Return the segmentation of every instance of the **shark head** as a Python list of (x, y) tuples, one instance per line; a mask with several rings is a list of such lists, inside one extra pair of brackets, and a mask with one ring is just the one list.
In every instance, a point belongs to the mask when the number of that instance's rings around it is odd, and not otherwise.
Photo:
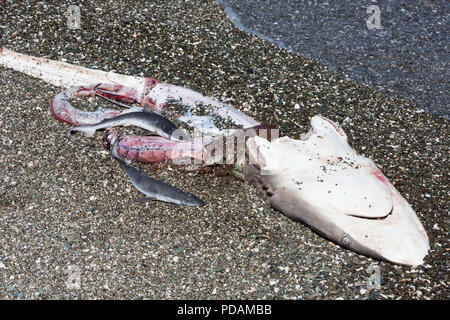
[(415, 212), (377, 167), (373, 161), (358, 154), (347, 142), (347, 134), (336, 124), (323, 116), (316, 116), (311, 119), (311, 129), (298, 140), (283, 137), (270, 142), (257, 136), (247, 140), (247, 153), (250, 165), (246, 167), (244, 174), (246, 180), (261, 186), (265, 191), (270, 205), (293, 219), (300, 220), (329, 239), (345, 247), (369, 256), (405, 265), (418, 265), (423, 263), (423, 259), (429, 249), (428, 237)]

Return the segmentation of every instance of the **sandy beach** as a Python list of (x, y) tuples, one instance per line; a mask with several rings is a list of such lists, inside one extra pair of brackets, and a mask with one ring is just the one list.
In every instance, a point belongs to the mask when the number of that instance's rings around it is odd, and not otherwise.
[[(127, 179), (125, 174), (102, 146), (102, 133), (75, 141), (67, 136), (68, 125), (54, 119), (49, 110), (49, 102), (61, 89), (8, 69), (0, 69), (0, 299), (449, 299), (448, 174), (449, 121), (421, 111), (412, 101), (392, 97), (350, 81), (315, 61), (295, 55), (264, 40), (239, 30), (227, 17), (221, 6), (213, 1), (197, 0), (133, 1), (81, 2), (81, 29), (68, 29), (65, 1), (23, 3), (2, 0), (0, 10), (0, 46), (19, 52), (124, 74), (146, 76), (187, 87), (230, 103), (260, 121), (278, 126), (285, 135), (295, 138), (308, 131), (310, 117), (321, 114), (341, 124), (348, 136), (350, 145), (360, 153), (372, 159), (414, 208), (428, 234), (431, 250), (423, 265), (416, 268), (381, 262), (344, 249), (321, 237), (302, 224), (289, 219), (267, 205), (258, 190), (230, 175), (222, 177), (207, 173), (187, 173), (174, 169), (156, 170), (140, 164), (151, 176), (193, 193), (206, 202), (204, 207), (185, 207), (159, 202), (144, 204), (133, 201), (139, 194)], [(380, 268), (381, 289), (368, 290), (369, 267), (373, 264)], [(84, 109), (110, 105), (99, 99), (80, 99), (73, 103)]]

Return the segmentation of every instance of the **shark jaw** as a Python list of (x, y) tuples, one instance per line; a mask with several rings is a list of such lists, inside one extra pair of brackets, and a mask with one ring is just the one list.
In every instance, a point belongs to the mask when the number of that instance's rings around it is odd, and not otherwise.
[(250, 138), (247, 142), (247, 152), (250, 164), (244, 170), (244, 179), (264, 188), (269, 204), (289, 217), (303, 222), (322, 235), (344, 247), (365, 255), (399, 264), (416, 266), (421, 264), (430, 247), (427, 235), (414, 210), (370, 159), (359, 155), (347, 142), (347, 135), (338, 125), (324, 117), (316, 116), (311, 119), (311, 130), (299, 140), (283, 137), (270, 142), (259, 137)]

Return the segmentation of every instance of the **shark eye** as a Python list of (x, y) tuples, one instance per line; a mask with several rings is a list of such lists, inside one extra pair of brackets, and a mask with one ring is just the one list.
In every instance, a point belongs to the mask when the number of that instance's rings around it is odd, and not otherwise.
[(191, 140), (191, 138), (188, 132), (183, 129), (177, 129), (172, 132), (171, 137), (170, 139), (173, 140), (183, 142), (187, 142)]
[(342, 245), (347, 246), (349, 246), (350, 245), (352, 240), (350, 236), (348, 234), (344, 234), (341, 239), (341, 241)]

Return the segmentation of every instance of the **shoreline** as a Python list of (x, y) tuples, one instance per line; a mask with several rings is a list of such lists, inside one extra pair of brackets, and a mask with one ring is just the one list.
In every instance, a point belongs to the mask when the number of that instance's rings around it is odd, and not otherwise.
[(350, 81), (354, 81), (392, 96), (408, 99), (425, 111), (449, 120), (448, 103), (448, 64), (445, 58), (445, 39), (440, 35), (445, 34), (446, 9), (447, 5), (423, 1), (413, 4), (403, 0), (390, 0), (381, 4), (372, 6), (379, 10), (380, 18), (378, 28), (369, 29), (369, 3), (365, 1), (350, 3), (320, 3), (308, 1), (301, 4), (284, 0), (254, 1), (216, 0), (224, 7), (226, 14), (240, 30), (255, 35), (299, 56), (305, 56), (327, 66), (332, 70), (338, 72)]

